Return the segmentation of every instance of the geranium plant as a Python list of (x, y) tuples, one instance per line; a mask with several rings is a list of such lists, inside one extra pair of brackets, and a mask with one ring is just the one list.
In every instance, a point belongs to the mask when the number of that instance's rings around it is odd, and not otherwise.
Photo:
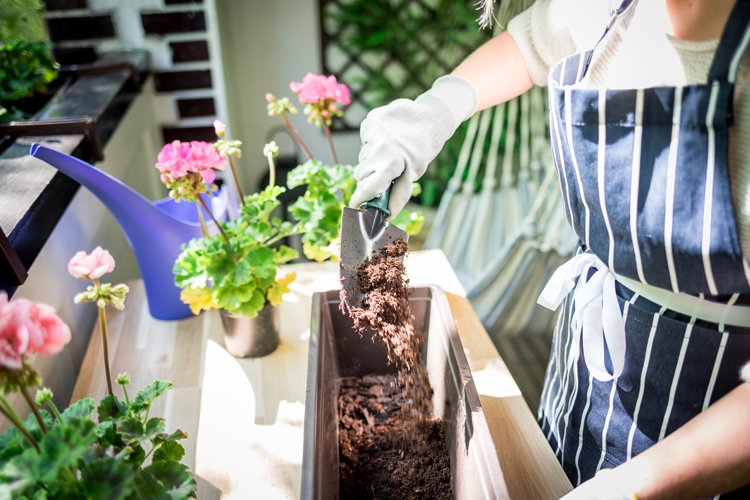
[[(181, 431), (167, 432), (165, 419), (149, 415), (153, 402), (171, 388), (171, 382), (156, 380), (130, 398), (127, 388), (131, 378), (121, 373), (115, 380), (121, 387), (124, 398), (119, 398), (108, 384), (109, 394), (97, 404), (92, 398), (81, 399), (62, 411), (54, 404), (52, 390), (41, 387), (31, 400), (30, 390), (41, 385), (41, 376), (31, 365), (34, 355), (55, 355), (71, 340), (70, 331), (51, 307), (21, 299), (9, 301), (4, 292), (0, 293), (0, 413), (14, 425), (0, 436), (0, 498), (32, 498), (36, 499), (95, 498), (121, 499), (164, 498), (181, 499), (195, 497), (195, 481), (181, 462), (185, 449), (177, 442), (188, 437)], [(114, 268), (114, 262), (105, 250), (99, 248), (90, 254), (79, 252), (67, 266), (72, 274), (91, 280), (93, 285), (77, 296), (76, 301), (92, 301), (100, 305), (123, 306), (127, 288), (123, 285), (100, 284), (99, 278)], [(18, 391), (32, 410), (29, 418), (23, 421), (7, 400), (5, 395)], [(106, 317), (102, 317), (102, 333), (106, 333)], [(110, 383), (107, 363), (105, 373)]]
[[(291, 125), (288, 116), (298, 112), (288, 98), (277, 98), (272, 94), (266, 94), (268, 116), (279, 116), (307, 155), (307, 161), (290, 172), (287, 179), (287, 186), (291, 189), (300, 186), (306, 186), (306, 192), (291, 205), (290, 212), (303, 228), (302, 244), (305, 256), (318, 262), (338, 257), (339, 237), (342, 210), (354, 192), (353, 166), (339, 163), (330, 130), (334, 117), (343, 117), (343, 107), (350, 103), (350, 91), (346, 85), (337, 81), (336, 77), (307, 73), (301, 82), (292, 82), (289, 87), (298, 97), (310, 124), (322, 129), (325, 135), (333, 164), (328, 165), (314, 158), (296, 130)], [(390, 221), (410, 234), (416, 234), (422, 229), (423, 219), (421, 213), (404, 210)], [(418, 194), (418, 184), (414, 193)]]
[(182, 289), (181, 300), (189, 305), (194, 315), (209, 309), (222, 309), (230, 313), (254, 317), (268, 304), (272, 306), (278, 305), (289, 284), (295, 277), (294, 272), (277, 278), (277, 266), (298, 257), (297, 252), (287, 246), (280, 244), (281, 239), (300, 232), (300, 226), (284, 221), (272, 215), (285, 188), (275, 185), (275, 170), (273, 158), (279, 151), (275, 144), (268, 144), (264, 150), (271, 172), (269, 185), (261, 192), (242, 196), (232, 159), (241, 157), (241, 142), (227, 138), (223, 123), (217, 121), (215, 125), (218, 141), (212, 146), (219, 156), (227, 158), (242, 201), (239, 217), (222, 224), (217, 224), (221, 233), (194, 239), (184, 246), (174, 265), (175, 283)]

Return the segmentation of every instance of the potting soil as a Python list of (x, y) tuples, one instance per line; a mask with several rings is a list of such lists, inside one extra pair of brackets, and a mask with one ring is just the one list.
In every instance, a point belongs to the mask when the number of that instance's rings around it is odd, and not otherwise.
[(413, 423), (403, 417), (402, 408), (410, 404), (399, 387), (395, 375), (368, 375), (368, 376), (343, 379), (338, 401), (339, 411), (339, 493), (341, 499), (452, 499), (450, 462), (445, 443), (444, 422), (436, 419), (423, 421), (417, 433)]
[(428, 498), (443, 499), (452, 498), (449, 457), (444, 438), (444, 421), (430, 417), (432, 392), (426, 369), (420, 361), (420, 349), (425, 335), (415, 333), (408, 286), (403, 259), (408, 249), (404, 240), (396, 240), (358, 268), (356, 278), (364, 297), (361, 308), (346, 306), (346, 295), (342, 289), (341, 311), (350, 315), (357, 333), (374, 332), (374, 336), (387, 346), (388, 362), (397, 365), (397, 375), (373, 375), (343, 380), (339, 397), (339, 475), (340, 495), (342, 499)]

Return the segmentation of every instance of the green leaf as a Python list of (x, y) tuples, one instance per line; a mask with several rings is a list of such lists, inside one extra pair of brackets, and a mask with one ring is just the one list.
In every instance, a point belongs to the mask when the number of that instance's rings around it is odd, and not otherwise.
[(147, 440), (145, 433), (144, 425), (139, 418), (133, 417), (127, 417), (120, 422), (117, 427), (118, 432), (126, 439), (123, 440), (127, 443), (134, 441), (138, 441), (138, 442)]
[(153, 417), (147, 421), (145, 428), (145, 435), (148, 439), (152, 440), (158, 435), (163, 433), (165, 429), (166, 423), (164, 418)]
[(118, 400), (116, 396), (112, 395), (108, 395), (102, 399), (97, 409), (98, 417), (100, 422), (110, 419), (116, 420), (127, 415), (127, 408), (124, 402)]
[(48, 486), (52, 486), (51, 492), (60, 481), (62, 471), (74, 467), (96, 440), (94, 422), (89, 419), (82, 419), (70, 417), (66, 425), (55, 424), (50, 426), (47, 434), (39, 441), (40, 451), (30, 448), (6, 463), (0, 471), (0, 497), (9, 496), (15, 496), (37, 483), (43, 483)]
[(249, 301), (252, 297), (254, 290), (254, 284), (248, 284), (239, 287), (225, 286), (219, 287), (214, 290), (212, 294), (213, 298), (220, 306), (229, 311), (233, 311), (237, 309), (245, 302)]
[(40, 456), (33, 448), (29, 448), (19, 455), (15, 457), (3, 466), (0, 470), (0, 498), (20, 498), (23, 492), (28, 488), (35, 484), (38, 480), (40, 464)]
[(153, 454), (153, 462), (164, 461), (169, 461), (180, 462), (182, 459), (185, 453), (184, 447), (175, 441), (164, 441)]
[(31, 446), (28, 442), (15, 427), (11, 427), (0, 436), (0, 468), (14, 457), (22, 453), (23, 451)]
[(126, 498), (133, 490), (136, 473), (132, 466), (123, 460), (110, 457), (105, 457), (82, 464), (80, 485), (82, 486), (86, 498), (95, 499), (117, 499)]
[(276, 264), (282, 264), (290, 261), (299, 257), (299, 255), (297, 251), (285, 245), (280, 245), (276, 250), (276, 256), (275, 260)]
[(106, 420), (99, 423), (95, 431), (99, 441), (99, 444), (104, 447), (111, 446), (122, 447), (124, 444), (121, 437), (117, 432), (115, 422), (112, 420)]
[(137, 413), (148, 409), (155, 399), (156, 399), (170, 390), (173, 386), (172, 382), (161, 380), (156, 380), (138, 392), (131, 405), (132, 410)]
[(92, 417), (95, 409), (93, 398), (85, 398), (75, 402), (69, 407), (62, 412), (62, 419), (66, 424), (71, 418), (86, 419)]
[(261, 279), (270, 276), (275, 276), (276, 270), (276, 254), (272, 249), (265, 247), (261, 247), (249, 252), (246, 258), (247, 263), (253, 268), (253, 274)]
[(141, 470), (136, 477), (135, 490), (136, 498), (145, 500), (158, 499), (181, 499), (194, 498), (196, 494), (196, 483), (185, 466), (179, 463), (170, 461), (158, 461)]
[(253, 276), (251, 266), (249, 262), (245, 260), (238, 262), (232, 270), (227, 276), (231, 281), (232, 285), (239, 286), (244, 285), (251, 281)]
[(258, 290), (255, 290), (250, 299), (242, 304), (234, 310), (230, 311), (232, 313), (245, 315), (249, 317), (255, 317), (264, 306), (266, 301), (264, 294)]

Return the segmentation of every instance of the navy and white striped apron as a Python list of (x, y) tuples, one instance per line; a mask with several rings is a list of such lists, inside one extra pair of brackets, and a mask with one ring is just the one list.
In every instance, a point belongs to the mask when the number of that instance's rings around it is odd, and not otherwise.
[[(613, 468), (653, 445), (740, 384), (739, 369), (750, 360), (750, 306), (750, 274), (742, 255), (730, 189), (727, 134), (732, 123), (732, 99), (738, 64), (750, 40), (750, 1), (738, 0), (718, 45), (707, 84), (618, 90), (575, 87), (588, 70), (593, 50), (564, 59), (550, 73), (549, 88), (552, 147), (568, 218), (581, 241), (581, 252), (557, 271), (539, 299), (543, 305), (564, 307), (555, 334), (539, 412), (540, 424), (569, 478), (576, 485), (592, 477), (600, 468)], [(626, 0), (613, 16), (600, 43), (633, 2)], [(743, 488), (744, 498), (749, 498), (750, 488)]]

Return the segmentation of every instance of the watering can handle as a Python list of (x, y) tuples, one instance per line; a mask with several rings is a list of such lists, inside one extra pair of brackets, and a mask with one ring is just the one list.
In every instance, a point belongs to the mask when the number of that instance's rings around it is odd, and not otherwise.
[(366, 202), (362, 203), (360, 208), (366, 208), (368, 207), (375, 208), (381, 211), (386, 218), (390, 216), (391, 212), (388, 210), (388, 206), (391, 188), (390, 185), (383, 194)]

